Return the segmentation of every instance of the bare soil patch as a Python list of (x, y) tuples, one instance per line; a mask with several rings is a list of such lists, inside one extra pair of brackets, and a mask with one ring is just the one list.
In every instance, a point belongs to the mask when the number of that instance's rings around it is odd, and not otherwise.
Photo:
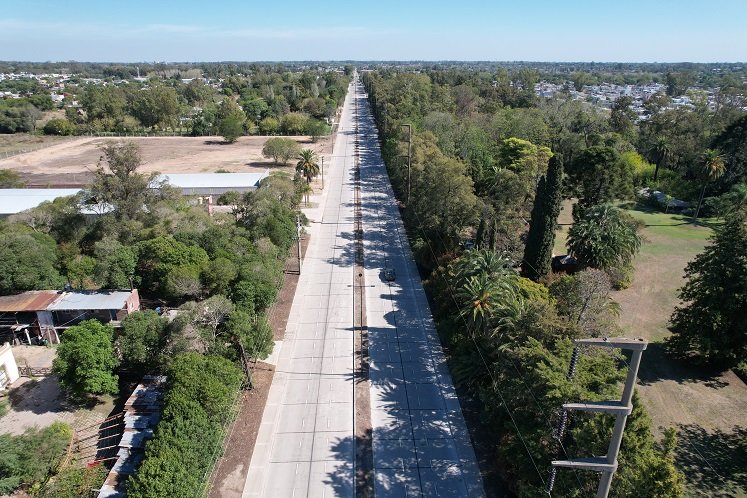
[[(221, 137), (81, 137), (61, 139), (57, 137), (35, 137), (45, 139), (44, 148), (4, 159), (0, 152), (0, 168), (15, 170), (27, 180), (31, 186), (84, 185), (89, 182), (101, 156), (101, 147), (106, 144), (125, 140), (134, 142), (140, 146), (143, 163), (140, 172), (183, 173), (199, 173), (223, 171), (234, 172), (259, 172), (267, 170), (293, 171), (295, 164), (275, 165), (261, 154), (262, 148), (269, 136), (245, 136), (238, 139), (236, 143), (226, 145)], [(305, 136), (287, 137), (296, 141), (302, 148), (309, 148), (320, 154), (331, 155), (333, 140), (333, 134), (313, 143)]]

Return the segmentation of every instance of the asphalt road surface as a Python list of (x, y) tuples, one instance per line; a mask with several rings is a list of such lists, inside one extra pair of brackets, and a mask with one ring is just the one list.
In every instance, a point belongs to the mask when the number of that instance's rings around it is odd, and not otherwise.
[[(288, 497), (351, 497), (355, 495), (354, 325), (355, 242), (354, 233), (354, 149), (356, 117), (359, 124), (362, 220), (364, 237), (365, 299), (368, 328), (373, 436), (374, 485), (375, 497), (483, 497), (484, 493), (476, 461), (449, 372), (439, 342), (422, 285), (414, 263), (381, 156), (376, 133), (362, 86), (352, 86), (346, 99), (331, 163), (325, 166), (325, 191), (319, 198), (319, 208), (309, 211), (311, 238), (292, 308), (244, 489), (243, 497), (283, 498)], [(384, 268), (395, 270), (395, 281), (384, 279)]]

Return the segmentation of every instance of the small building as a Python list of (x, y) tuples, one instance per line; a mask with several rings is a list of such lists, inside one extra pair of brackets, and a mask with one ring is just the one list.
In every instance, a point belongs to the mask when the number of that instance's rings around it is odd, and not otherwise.
[(0, 346), (0, 391), (7, 389), (9, 386), (19, 378), (19, 371), (10, 344), (6, 343)]
[(51, 343), (59, 343), (58, 333), (85, 320), (95, 319), (105, 323), (111, 323), (116, 326), (124, 317), (140, 308), (138, 289), (127, 290), (65, 291), (46, 290), (42, 291), (30, 291), (15, 295), (0, 296), (0, 341), (5, 340), (30, 344), (42, 340)]
[(160, 184), (163, 180), (180, 191), (182, 195), (199, 195), (203, 196), (218, 195), (231, 191), (247, 192), (256, 190), (263, 179), (269, 176), (269, 169), (262, 173), (202, 173), (184, 174), (170, 173), (160, 175), (157, 180)]

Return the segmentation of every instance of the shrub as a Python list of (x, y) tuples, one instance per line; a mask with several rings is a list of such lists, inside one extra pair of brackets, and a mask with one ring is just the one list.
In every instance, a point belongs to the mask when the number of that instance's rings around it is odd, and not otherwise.
[(52, 119), (46, 123), (43, 130), (46, 135), (71, 135), (75, 133), (75, 126), (66, 119)]

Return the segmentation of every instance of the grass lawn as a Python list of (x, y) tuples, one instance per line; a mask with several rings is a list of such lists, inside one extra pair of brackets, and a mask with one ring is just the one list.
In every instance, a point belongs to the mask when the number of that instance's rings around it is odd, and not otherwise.
[[(747, 386), (732, 372), (715, 372), (674, 360), (664, 353), (663, 341), (670, 333), (667, 328), (669, 319), (678, 302), (677, 291), (684, 283), (684, 268), (705, 246), (718, 221), (706, 220), (694, 226), (688, 217), (658, 212), (632, 205), (625, 205), (626, 212), (645, 223), (642, 233), (644, 242), (634, 262), (635, 272), (634, 282), (629, 289), (614, 292), (613, 297), (622, 307), (619, 322), (623, 335), (643, 337), (651, 341), (641, 364), (638, 390), (652, 418), (654, 431), (659, 434), (666, 427), (674, 426), (679, 430), (678, 467), (685, 473), (688, 496), (733, 497), (747, 497), (747, 458), (739, 447), (739, 441), (747, 439)], [(560, 227), (556, 237), (555, 254), (564, 254), (567, 229), (572, 220), (570, 214), (571, 204), (566, 202), (559, 218)]]

